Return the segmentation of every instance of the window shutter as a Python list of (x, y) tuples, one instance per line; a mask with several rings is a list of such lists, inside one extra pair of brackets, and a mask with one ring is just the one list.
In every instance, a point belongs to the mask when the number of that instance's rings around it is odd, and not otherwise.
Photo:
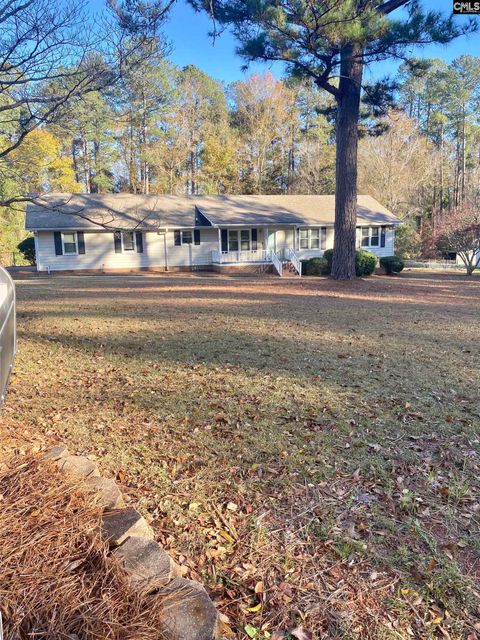
[(200, 230), (198, 229), (194, 229), (194, 244), (196, 245), (200, 245)]
[(61, 232), (56, 231), (54, 234), (55, 253), (58, 257), (58, 255), (63, 255), (63, 250)]
[(257, 250), (257, 242), (258, 238), (257, 229), (252, 229), (251, 231), (252, 249), (253, 251)]
[(121, 236), (121, 232), (116, 230), (113, 234), (114, 239), (114, 243), (115, 253), (121, 253), (122, 251)]
[(386, 228), (387, 227), (383, 226), (381, 228), (381, 240), (380, 245), (383, 249), (386, 245)]
[(78, 254), (85, 254), (85, 245), (84, 232), (78, 232), (77, 234), (78, 248)]
[(326, 227), (321, 227), (321, 235), (320, 246), (321, 250), (325, 250), (326, 248), (326, 241), (327, 231)]
[(143, 253), (143, 233), (141, 232), (136, 232), (136, 251), (139, 253)]
[(174, 243), (176, 246), (180, 246), (181, 244), (181, 232), (179, 231), (174, 231)]
[(227, 252), (228, 250), (228, 234), (227, 229), (222, 229), (221, 232), (221, 251), (223, 252)]

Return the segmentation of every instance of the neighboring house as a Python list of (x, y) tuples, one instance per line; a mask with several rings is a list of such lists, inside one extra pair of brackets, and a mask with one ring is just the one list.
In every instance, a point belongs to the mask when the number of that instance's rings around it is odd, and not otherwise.
[[(301, 260), (322, 255), (324, 250), (333, 247), (335, 196), (297, 195), (253, 196), (187, 196), (112, 194), (53, 194), (42, 198), (42, 204), (27, 205), (26, 228), (34, 232), (38, 271), (76, 270), (100, 270), (104, 271), (148, 269), (165, 270), (273, 270), (281, 275), (287, 266), (291, 272), (299, 271)], [(381, 256), (392, 255), (394, 251), (394, 229), (401, 221), (370, 196), (358, 196), (357, 245)]]

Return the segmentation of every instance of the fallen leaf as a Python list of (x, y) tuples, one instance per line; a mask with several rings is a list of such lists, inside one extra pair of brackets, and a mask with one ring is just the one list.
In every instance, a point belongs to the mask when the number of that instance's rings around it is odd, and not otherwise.
[(431, 572), (434, 569), (438, 562), (435, 558), (432, 558), (428, 564), (428, 568)]
[(256, 594), (263, 594), (264, 592), (264, 585), (263, 581), (260, 581), (256, 583), (254, 590)]
[(224, 530), (220, 530), (220, 535), (225, 538), (228, 542), (233, 543), (235, 542), (234, 538), (226, 531)]
[(303, 626), (298, 626), (290, 632), (290, 634), (299, 640), (312, 640), (312, 633), (304, 628)]
[(257, 628), (252, 626), (253, 625), (246, 624), (248, 625), (245, 625), (244, 629), (246, 633), (250, 638), (254, 639), (258, 638), (258, 630)]

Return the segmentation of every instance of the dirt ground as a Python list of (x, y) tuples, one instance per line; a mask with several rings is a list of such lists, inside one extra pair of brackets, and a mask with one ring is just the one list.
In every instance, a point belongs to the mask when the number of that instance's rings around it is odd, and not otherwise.
[(226, 638), (346, 638), (480, 638), (479, 584), (480, 566), (480, 404), (480, 279), (457, 274), (407, 273), (395, 278), (377, 276), (343, 284), (323, 278), (283, 279), (251, 279), (193, 276), (74, 277), (33, 278), (17, 281), (19, 352), (2, 420), (1, 452), (21, 454), (63, 440), (75, 451), (98, 456), (102, 468), (115, 477), (155, 528), (158, 539), (185, 568), (185, 575), (204, 581), (222, 614), (222, 632)]

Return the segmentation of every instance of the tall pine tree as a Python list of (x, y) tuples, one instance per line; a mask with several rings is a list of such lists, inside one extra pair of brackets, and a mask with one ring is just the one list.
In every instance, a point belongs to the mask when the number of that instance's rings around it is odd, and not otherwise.
[(318, 88), (329, 92), (335, 99), (337, 107), (336, 132), (336, 199), (334, 256), (331, 275), (339, 280), (355, 277), (355, 251), (356, 229), (358, 125), (360, 114), (360, 101), (364, 68), (370, 63), (392, 57), (404, 57), (410, 46), (434, 43), (448, 43), (454, 38), (475, 28), (474, 22), (461, 25), (435, 11), (424, 11), (419, 0), (189, 0), (196, 9), (205, 9), (219, 24), (231, 26), (240, 44), (239, 53), (248, 60), (284, 61), (295, 75), (313, 78)]

